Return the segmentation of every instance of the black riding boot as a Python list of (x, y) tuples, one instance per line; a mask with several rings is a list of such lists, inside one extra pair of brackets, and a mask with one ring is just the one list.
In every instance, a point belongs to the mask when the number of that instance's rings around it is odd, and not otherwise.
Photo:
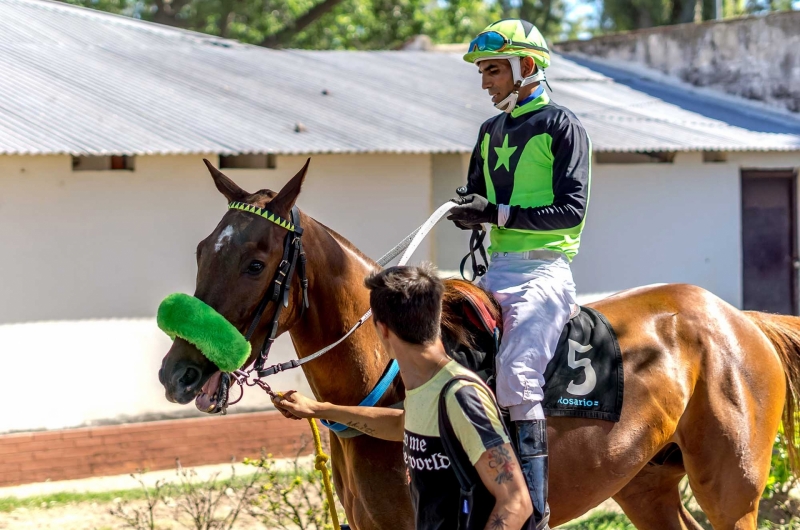
[(524, 420), (513, 422), (515, 427), (517, 447), (521, 463), (522, 471), (528, 485), (533, 504), (533, 515), (537, 530), (550, 530), (548, 525), (550, 513), (547, 502), (548, 490), (548, 454), (546, 420)]

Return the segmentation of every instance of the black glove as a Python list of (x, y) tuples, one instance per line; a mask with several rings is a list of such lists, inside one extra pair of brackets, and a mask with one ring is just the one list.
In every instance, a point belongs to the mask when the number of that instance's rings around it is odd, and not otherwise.
[(455, 198), (450, 200), (458, 204), (455, 208), (451, 209), (447, 219), (453, 221), (459, 228), (466, 229), (471, 229), (483, 223), (488, 223), (497, 224), (498, 216), (497, 206), (491, 203), (485, 198), (476, 194), (469, 195)]

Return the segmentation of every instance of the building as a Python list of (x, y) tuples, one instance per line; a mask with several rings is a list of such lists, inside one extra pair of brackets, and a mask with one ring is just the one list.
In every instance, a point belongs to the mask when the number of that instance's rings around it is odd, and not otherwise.
[[(278, 188), (311, 156), (313, 162), (298, 206), (347, 237), (369, 255), (378, 257), (418, 225), (462, 183), (479, 124), (495, 112), (481, 88), (475, 70), (456, 53), (275, 51), (43, 0), (0, 0), (0, 272), (0, 350), (7, 373), (20, 375), (3, 384), (6, 395), (27, 396), (23, 404), (3, 411), (0, 428), (0, 443), (31, 456), (36, 451), (21, 440), (33, 440), (48, 448), (68, 438), (51, 430), (88, 426), (92, 429), (64, 431), (95, 439), (114, 429), (133, 439), (140, 426), (101, 426), (184, 416), (192, 410), (166, 402), (155, 374), (170, 343), (156, 327), (153, 316), (160, 300), (173, 291), (193, 292), (195, 245), (215, 227), (225, 208), (201, 160), (209, 157), (245, 189)], [(591, 134), (595, 150), (589, 220), (574, 272), (579, 291), (589, 296), (656, 282), (690, 282), (706, 288), (738, 307), (765, 301), (747, 297), (768, 291), (770, 307), (796, 312), (796, 172), (800, 164), (800, 118), (642, 78), (588, 59), (555, 56), (548, 76), (555, 100), (573, 109)], [(145, 461), (156, 467), (174, 453), (154, 459), (143, 449), (106, 466), (55, 470), (53, 461), (40, 464), (36, 476), (20, 464), (0, 463), (0, 484), (129, 470)], [(465, 251), (464, 233), (442, 224), (416, 255), (452, 271)], [(303, 386), (302, 374), (289, 372), (273, 386), (280, 388)], [(269, 406), (265, 396), (251, 395), (239, 410), (261, 410)], [(293, 355), (285, 338), (273, 354), (280, 360)], [(104, 455), (100, 449), (73, 455), (80, 462)]]

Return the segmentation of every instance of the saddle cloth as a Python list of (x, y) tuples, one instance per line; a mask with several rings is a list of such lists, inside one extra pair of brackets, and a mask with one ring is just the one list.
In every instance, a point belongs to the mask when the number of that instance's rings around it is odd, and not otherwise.
[[(592, 308), (581, 307), (579, 312), (568, 321), (559, 340), (555, 355), (548, 365), (544, 375), (545, 379), (543, 407), (546, 416), (563, 416), (596, 419), (616, 422), (620, 419), (624, 386), (622, 358), (617, 338), (611, 326), (602, 314)], [(481, 300), (467, 292), (462, 291), (463, 297), (458, 305), (450, 305), (450, 311), (459, 312), (463, 322), (477, 331), (475, 348), (456, 343), (444, 335), (444, 342), (450, 356), (485, 379), (490, 386), (494, 387), (494, 359), (497, 349), (501, 323), (495, 321)]]
[(543, 407), (546, 416), (565, 416), (597, 419), (617, 422), (620, 418), (624, 387), (622, 357), (615, 333), (603, 315), (592, 308), (582, 307), (580, 312), (568, 322), (560, 337), (557, 349), (544, 374), (545, 379)]

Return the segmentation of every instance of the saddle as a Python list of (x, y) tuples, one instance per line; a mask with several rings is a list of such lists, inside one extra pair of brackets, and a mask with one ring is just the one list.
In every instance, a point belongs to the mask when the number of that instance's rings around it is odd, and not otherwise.
[[(622, 358), (617, 338), (606, 318), (595, 309), (583, 306), (570, 318), (561, 334), (555, 354), (543, 375), (545, 379), (543, 406), (546, 416), (562, 416), (619, 421), (622, 405), (624, 387)], [(473, 284), (457, 280), (449, 280), (443, 303), (442, 337), (447, 352), (456, 361), (478, 374), (491, 388), (495, 389), (495, 360), (502, 336), (502, 323), (500, 307), (491, 295)]]

